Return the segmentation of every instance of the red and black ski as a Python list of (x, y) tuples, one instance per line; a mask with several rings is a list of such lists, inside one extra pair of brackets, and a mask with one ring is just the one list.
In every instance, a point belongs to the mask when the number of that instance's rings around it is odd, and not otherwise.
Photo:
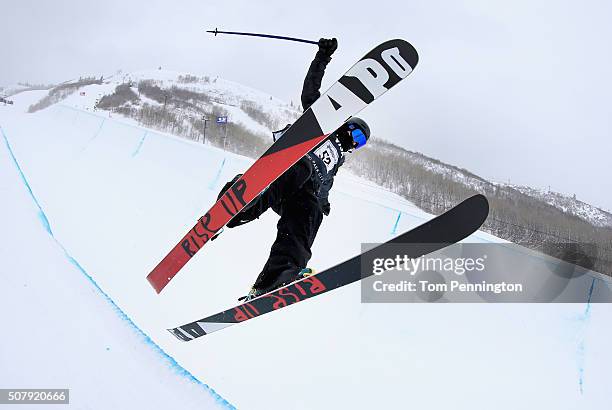
[(356, 114), (411, 73), (418, 61), (418, 54), (412, 45), (402, 39), (394, 39), (381, 44), (368, 53), (352, 67), (333, 85), (284, 133), (282, 138), (275, 142), (212, 207), (146, 277), (158, 294), (191, 258), (246, 205), (258, 196), (261, 192), (301, 158), (318, 145), (331, 133), (341, 126), (345, 121)]
[[(189, 341), (232, 325), (260, 316), (357, 281), (371, 275), (362, 273), (360, 263), (361, 259), (378, 250), (374, 248), (313, 276), (308, 277), (217, 314), (168, 330), (181, 341)], [(487, 218), (489, 209), (488, 200), (482, 195), (476, 195), (467, 199), (443, 214), (387, 242), (395, 244), (407, 244), (405, 255), (411, 258), (417, 258), (462, 240), (477, 230)]]

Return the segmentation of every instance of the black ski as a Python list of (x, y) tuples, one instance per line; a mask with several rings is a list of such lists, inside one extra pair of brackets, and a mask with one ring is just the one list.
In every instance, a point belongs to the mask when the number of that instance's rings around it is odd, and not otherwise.
[[(363, 278), (360, 265), (361, 258), (376, 250), (375, 248), (319, 273), (275, 290), (250, 301), (213, 315), (169, 330), (174, 336), (183, 341), (189, 341), (224, 328), (271, 312), (357, 281)], [(409, 231), (390, 240), (385, 244), (396, 243), (414, 244), (407, 248), (407, 255), (413, 259), (443, 248), (465, 238), (477, 230), (487, 218), (489, 209), (488, 200), (482, 195), (475, 195), (465, 200), (448, 211)]]

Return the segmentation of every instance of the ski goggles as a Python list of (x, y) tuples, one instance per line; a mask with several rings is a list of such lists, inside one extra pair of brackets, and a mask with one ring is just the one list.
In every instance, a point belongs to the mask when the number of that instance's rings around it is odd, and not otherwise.
[(355, 149), (358, 149), (366, 144), (367, 139), (363, 131), (354, 124), (348, 124), (348, 129), (352, 137), (354, 142), (356, 143)]

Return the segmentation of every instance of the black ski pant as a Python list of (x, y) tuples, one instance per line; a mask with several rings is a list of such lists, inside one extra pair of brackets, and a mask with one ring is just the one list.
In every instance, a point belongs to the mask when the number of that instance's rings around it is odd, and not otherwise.
[(254, 285), (255, 289), (265, 289), (287, 279), (293, 280), (296, 274), (306, 266), (311, 257), (311, 248), (323, 218), (323, 213), (318, 199), (315, 193), (315, 186), (312, 177), (312, 166), (307, 158), (302, 158), (273, 183), (255, 200), (234, 219), (238, 220), (249, 221), (257, 218), (271, 207), (280, 217), (277, 226), (277, 236), (271, 248), (269, 257)]

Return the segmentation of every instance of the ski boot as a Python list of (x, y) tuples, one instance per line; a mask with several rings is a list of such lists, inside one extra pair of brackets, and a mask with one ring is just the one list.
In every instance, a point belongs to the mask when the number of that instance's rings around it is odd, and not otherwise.
[(238, 298), (238, 301), (245, 303), (246, 303), (255, 298), (263, 294), (262, 292), (254, 287), (252, 287), (248, 293), (247, 295)]
[(281, 278), (286, 275), (282, 275), (270, 285), (262, 288), (257, 288), (253, 286), (250, 290), (248, 294), (239, 298), (238, 300), (245, 303), (260, 296), (273, 291), (290, 283), (294, 281)]
[(277, 289), (310, 276), (316, 275), (316, 271), (310, 268), (304, 268), (296, 274), (292, 273), (295, 271), (285, 271), (278, 277), (274, 283), (269, 286), (260, 289), (252, 287), (248, 294), (237, 299), (245, 303), (262, 295), (273, 291)]
[(308, 277), (312, 276), (317, 274), (317, 273), (314, 269), (310, 268), (304, 268), (298, 273), (296, 281)]

